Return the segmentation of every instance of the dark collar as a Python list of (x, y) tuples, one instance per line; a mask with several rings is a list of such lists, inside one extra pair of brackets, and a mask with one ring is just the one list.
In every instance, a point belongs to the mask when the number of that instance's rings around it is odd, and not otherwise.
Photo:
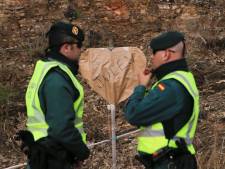
[(65, 57), (65, 56), (58, 52), (53, 50), (49, 51), (48, 51), (45, 57), (45, 58), (49, 60), (53, 59), (63, 63), (67, 65), (70, 70), (71, 70), (74, 75), (77, 75), (78, 73), (79, 65), (77, 61), (73, 61)]
[(189, 71), (188, 66), (186, 60), (187, 59), (182, 59), (174, 61), (164, 64), (158, 68), (153, 72), (156, 76), (157, 79), (159, 80), (165, 76), (166, 75), (172, 72), (180, 70), (183, 71)]

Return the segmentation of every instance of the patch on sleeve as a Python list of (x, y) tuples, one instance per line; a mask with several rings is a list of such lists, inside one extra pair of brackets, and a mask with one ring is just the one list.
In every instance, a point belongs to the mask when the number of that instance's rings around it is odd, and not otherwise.
[(161, 83), (159, 83), (158, 86), (157, 86), (160, 91), (164, 91), (166, 89), (165, 84)]

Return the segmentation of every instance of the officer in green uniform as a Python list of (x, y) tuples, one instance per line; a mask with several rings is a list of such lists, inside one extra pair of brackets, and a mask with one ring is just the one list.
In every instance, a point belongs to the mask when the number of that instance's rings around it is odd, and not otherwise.
[[(199, 94), (193, 75), (189, 70), (185, 58), (185, 42), (184, 35), (179, 32), (165, 32), (152, 40), (150, 44), (152, 52), (151, 59), (152, 65), (152, 69), (151, 73), (141, 72), (139, 75), (139, 84), (135, 89), (133, 93), (130, 97), (125, 107), (125, 117), (130, 124), (137, 126), (142, 130), (138, 136), (138, 154), (136, 158), (145, 165), (146, 168), (157, 169), (196, 169), (197, 167), (195, 156), (195, 150), (192, 144), (196, 130), (199, 113)], [(151, 76), (156, 76), (157, 82), (149, 89)]]
[(74, 164), (80, 164), (80, 162), (88, 158), (90, 152), (86, 144), (86, 135), (84, 131), (82, 118), (83, 114), (84, 91), (82, 86), (76, 77), (78, 69), (78, 63), (82, 45), (84, 38), (84, 33), (79, 27), (68, 23), (58, 22), (53, 24), (47, 34), (49, 41), (49, 46), (44, 57), (40, 60), (37, 61), (33, 75), (29, 83), (26, 94), (27, 120), (27, 131), (21, 131), (19, 134), (23, 141), (23, 150), (25, 146), (29, 149), (27, 153), (29, 162), (29, 167), (32, 169), (72, 169)]

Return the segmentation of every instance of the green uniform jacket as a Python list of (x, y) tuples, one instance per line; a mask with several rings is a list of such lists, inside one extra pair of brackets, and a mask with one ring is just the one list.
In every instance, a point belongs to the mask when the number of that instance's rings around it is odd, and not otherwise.
[[(164, 131), (167, 138), (174, 136), (177, 131), (182, 128), (185, 123), (189, 120), (192, 114), (193, 106), (193, 99), (191, 96), (182, 84), (176, 80), (172, 79), (164, 80), (159, 83), (164, 86), (164, 90), (161, 89), (160, 86), (155, 88), (145, 96), (146, 91), (145, 87), (140, 85), (136, 87), (133, 93), (130, 97), (124, 109), (125, 114), (125, 118), (127, 119), (130, 124), (137, 126), (148, 126), (160, 122), (162, 122), (165, 131)], [(158, 80), (159, 80), (164, 76), (174, 71), (180, 70), (185, 71), (189, 71), (185, 60), (183, 59), (178, 61), (177, 61), (166, 64), (162, 66), (155, 71), (155, 74)]]
[[(41, 107), (45, 115), (45, 119), (49, 127), (48, 130), (48, 137), (52, 138), (62, 145), (63, 149), (64, 148), (70, 153), (78, 160), (82, 160), (86, 159), (89, 155), (89, 150), (86, 145), (82, 140), (81, 135), (78, 130), (74, 128), (75, 114), (73, 106), (74, 101), (79, 98), (79, 93), (72, 83), (68, 75), (59, 68), (54, 68), (48, 72), (43, 81), (38, 92), (40, 101)], [(75, 75), (77, 74), (77, 69), (75, 66), (75, 64), (66, 59), (58, 53), (52, 52), (47, 55), (47, 57), (56, 59), (57, 60), (66, 63)]]

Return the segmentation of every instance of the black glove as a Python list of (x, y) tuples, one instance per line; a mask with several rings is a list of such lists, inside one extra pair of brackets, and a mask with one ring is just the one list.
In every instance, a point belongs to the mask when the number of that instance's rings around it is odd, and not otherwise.
[(21, 141), (20, 148), (22, 151), (23, 152), (27, 155), (29, 155), (29, 152), (31, 148), (34, 144), (35, 143), (34, 138), (31, 132), (26, 130), (20, 130), (20, 131), (16, 133), (15, 137), (14, 137), (16, 141)]

